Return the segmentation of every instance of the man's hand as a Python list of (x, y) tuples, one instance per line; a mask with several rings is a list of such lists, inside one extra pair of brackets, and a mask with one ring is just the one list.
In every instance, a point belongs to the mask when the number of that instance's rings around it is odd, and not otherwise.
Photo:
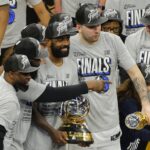
[(101, 80), (88, 80), (90, 81), (86, 81), (89, 91), (90, 90), (98, 92), (104, 92), (104, 88), (105, 84), (110, 84), (113, 82)]
[(146, 115), (148, 118), (148, 123), (150, 126), (150, 102), (148, 101), (146, 101), (142, 103), (142, 113)]
[(57, 145), (62, 145), (67, 144), (67, 140), (66, 142), (67, 138), (67, 134), (68, 133), (57, 130), (54, 130), (56, 131), (52, 133), (54, 134), (51, 133), (50, 135), (54, 143), (59, 144)]

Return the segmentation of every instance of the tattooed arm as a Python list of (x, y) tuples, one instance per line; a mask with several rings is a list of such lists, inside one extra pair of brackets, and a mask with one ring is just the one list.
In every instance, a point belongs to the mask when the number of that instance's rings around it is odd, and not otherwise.
[(148, 95), (146, 83), (144, 78), (137, 65), (135, 65), (127, 71), (128, 73), (128, 74), (133, 82), (136, 89), (138, 93), (141, 100), (142, 108), (142, 112), (148, 115), (149, 121), (149, 125), (150, 123), (150, 100), (148, 99)]

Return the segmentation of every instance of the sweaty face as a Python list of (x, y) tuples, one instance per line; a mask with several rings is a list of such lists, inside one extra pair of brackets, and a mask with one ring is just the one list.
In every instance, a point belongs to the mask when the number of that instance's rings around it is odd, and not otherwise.
[(117, 21), (109, 21), (105, 23), (102, 25), (102, 31), (106, 32), (110, 32), (119, 36), (121, 31), (121, 27), (119, 22)]
[(31, 77), (29, 73), (14, 72), (13, 73), (14, 86), (19, 89), (25, 91), (28, 89), (28, 82), (30, 81)]
[(93, 43), (97, 41), (98, 41), (100, 35), (101, 27), (100, 25), (87, 27), (87, 26), (82, 25), (80, 26), (79, 27), (79, 32), (84, 40), (88, 42), (89, 43)]
[(50, 47), (52, 55), (57, 58), (67, 57), (69, 55), (70, 41), (69, 42), (70, 36), (62, 36), (64, 37), (60, 37), (52, 40), (51, 47)]

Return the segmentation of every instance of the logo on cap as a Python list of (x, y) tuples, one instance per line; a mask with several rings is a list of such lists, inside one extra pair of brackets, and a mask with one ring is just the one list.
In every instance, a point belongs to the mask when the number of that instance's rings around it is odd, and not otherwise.
[(26, 67), (27, 65), (28, 67), (29, 61), (26, 55), (21, 55), (21, 62), (20, 62), (22, 66), (23, 67), (19, 69), (24, 70)]
[(107, 17), (115, 18), (119, 18), (117, 11), (113, 9), (108, 9), (108, 10), (104, 12), (104, 16)]
[(60, 23), (59, 23), (56, 30), (57, 30), (58, 34), (59, 37), (63, 32), (67, 32), (67, 24), (63, 22), (62, 22)]
[(65, 16), (63, 21), (62, 22), (68, 25), (71, 25), (72, 23), (72, 18), (69, 16)]
[(91, 12), (88, 14), (89, 21), (88, 22), (88, 23), (92, 22), (92, 20), (98, 19), (100, 17), (100, 13), (99, 13), (98, 9), (94, 9), (89, 11)]

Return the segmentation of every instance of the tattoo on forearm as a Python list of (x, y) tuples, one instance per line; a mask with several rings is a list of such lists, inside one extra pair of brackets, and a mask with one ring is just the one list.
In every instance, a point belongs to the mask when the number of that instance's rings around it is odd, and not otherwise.
[(135, 87), (140, 97), (141, 101), (142, 103), (142, 101), (146, 101), (150, 99), (148, 99), (147, 87), (145, 83), (146, 82), (138, 78), (135, 78), (133, 81)]

